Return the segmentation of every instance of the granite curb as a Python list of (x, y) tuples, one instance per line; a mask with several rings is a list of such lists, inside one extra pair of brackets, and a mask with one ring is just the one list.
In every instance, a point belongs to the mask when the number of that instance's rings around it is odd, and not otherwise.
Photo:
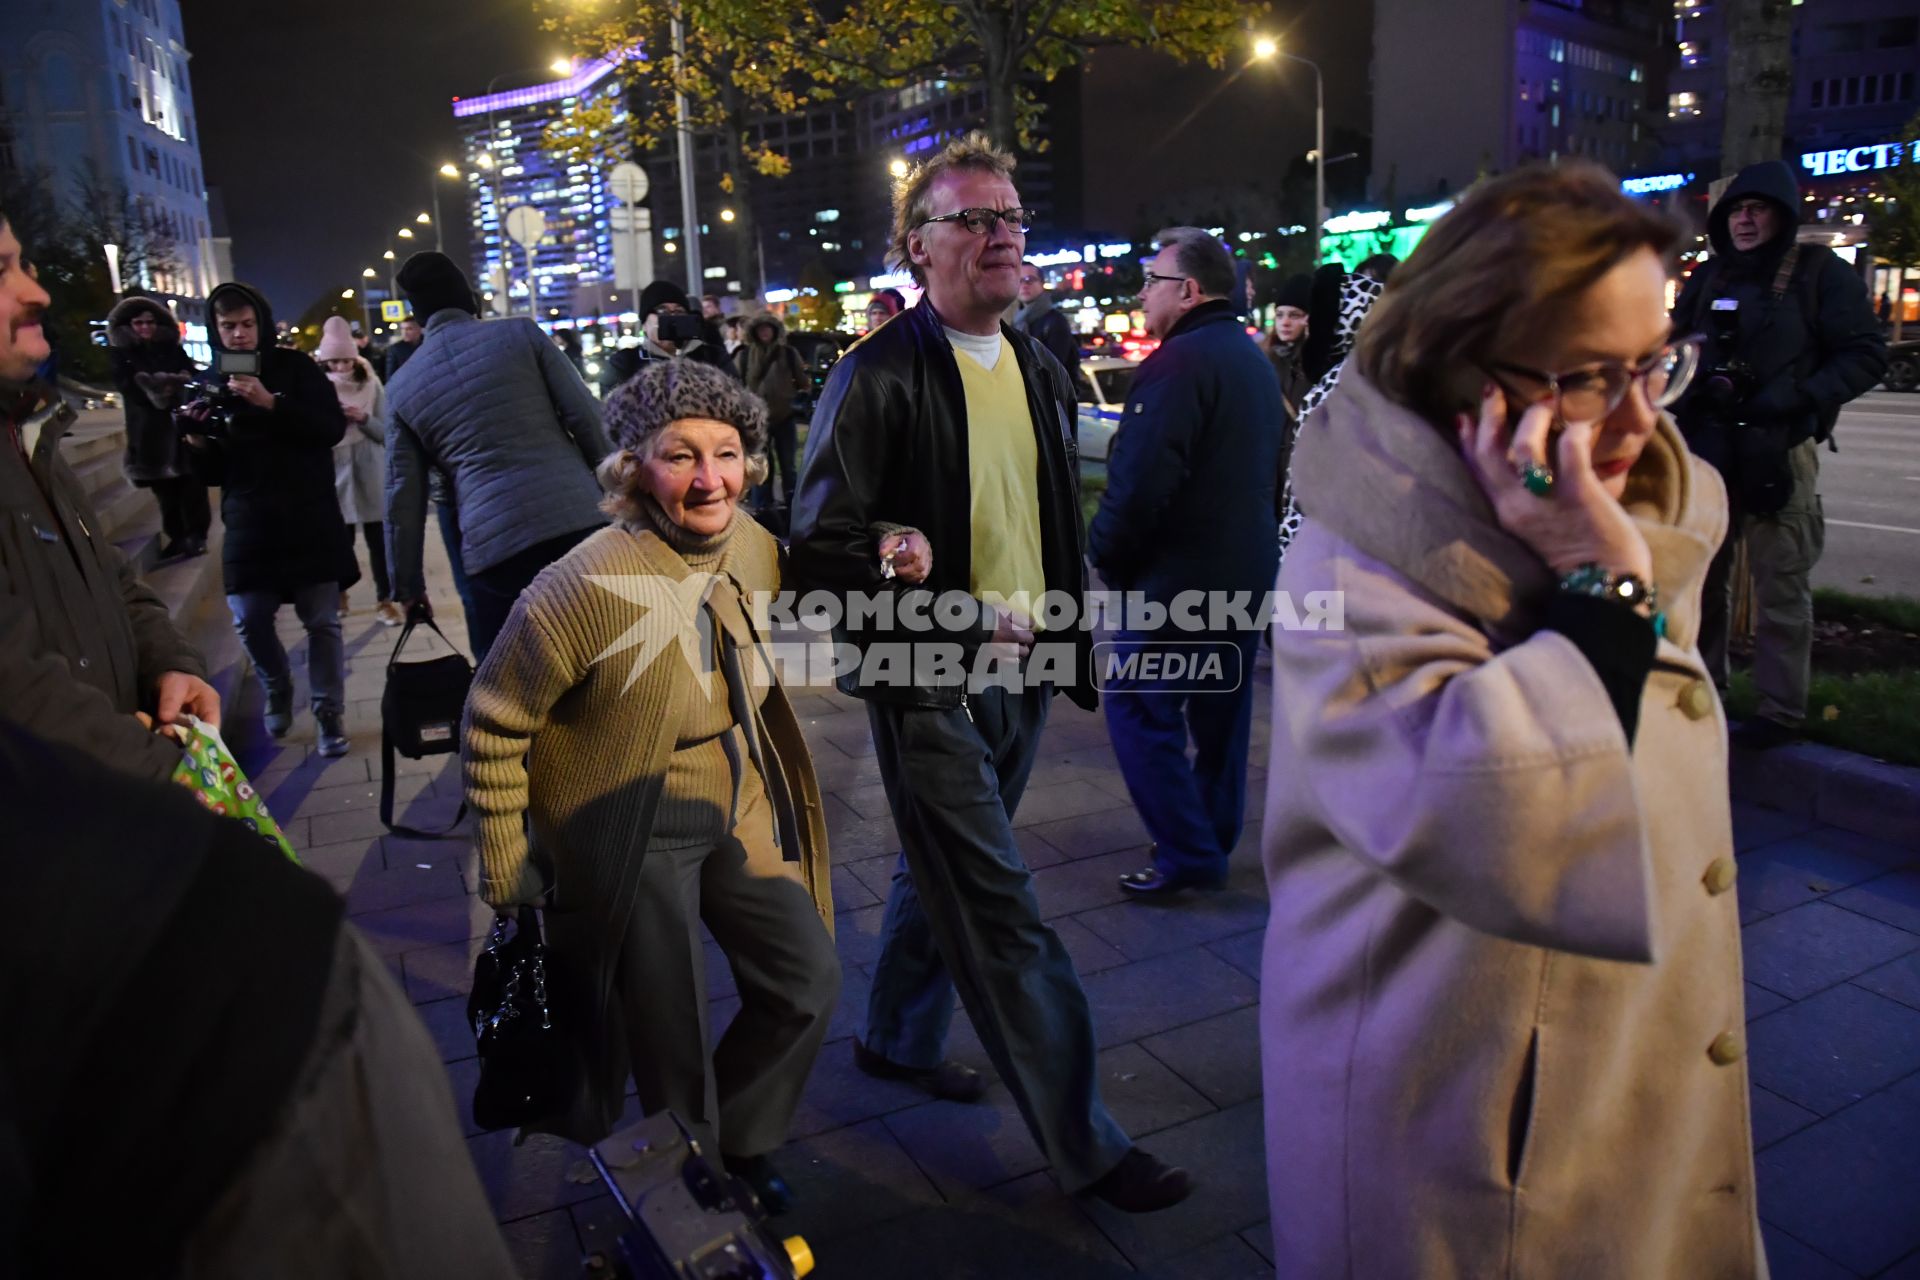
[(1898, 765), (1826, 745), (1793, 742), (1764, 752), (1733, 747), (1730, 756), (1730, 785), (1733, 799), (1805, 817), (1860, 835), (1908, 847), (1920, 847), (1920, 768)]

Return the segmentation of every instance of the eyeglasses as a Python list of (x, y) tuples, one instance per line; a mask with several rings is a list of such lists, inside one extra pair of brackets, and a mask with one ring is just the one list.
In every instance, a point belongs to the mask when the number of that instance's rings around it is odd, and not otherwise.
[(1025, 235), (1035, 220), (1033, 210), (1021, 206), (1006, 209), (970, 208), (923, 220), (922, 226), (945, 222), (958, 222), (974, 235), (988, 235), (996, 220), (1004, 223), (1011, 232)]
[(1743, 200), (1731, 206), (1729, 210), (1729, 217), (1745, 215), (1751, 217), (1755, 217), (1767, 212), (1773, 207), (1770, 201), (1763, 200)]
[(1033, 275), (1027, 275), (1020, 278), (1018, 283), (1022, 285), (1037, 285), (1041, 283), (1041, 277)]
[(1150, 287), (1154, 281), (1163, 281), (1182, 282), (1189, 278), (1183, 276), (1162, 274), (1149, 271), (1144, 273), (1145, 281), (1142, 291)]
[(1647, 360), (1631, 366), (1620, 362), (1604, 362), (1574, 371), (1554, 374), (1506, 363), (1492, 365), (1494, 370), (1517, 374), (1545, 384), (1554, 394), (1556, 417), (1562, 422), (1595, 423), (1613, 412), (1625, 398), (1629, 387), (1639, 381), (1650, 404), (1657, 409), (1673, 405), (1686, 390), (1698, 366), (1701, 340), (1691, 337), (1667, 344)]

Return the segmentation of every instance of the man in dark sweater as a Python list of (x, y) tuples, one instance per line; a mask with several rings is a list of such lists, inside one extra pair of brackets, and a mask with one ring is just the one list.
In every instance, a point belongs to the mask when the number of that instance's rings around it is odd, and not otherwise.
[(168, 779), (182, 757), (177, 745), (150, 732), (136, 714), (168, 724), (188, 713), (217, 724), (221, 700), (206, 680), (202, 660), (174, 628), (164, 604), (143, 582), (111, 541), (77, 478), (60, 453), (60, 440), (76, 417), (51, 388), (31, 381), (50, 351), (39, 321), (50, 299), (31, 275), (23, 250), (0, 211), (0, 449), (0, 705), (8, 716), (49, 740), (68, 744), (116, 770), (153, 780)]
[(514, 1273), (462, 1140), (437, 1051), (381, 960), (342, 915), (343, 903), (323, 880), (294, 866), (240, 822), (204, 810), (183, 787), (134, 780), (0, 720), (0, 810), (9, 814), (9, 839), (0, 846), (0, 871), (32, 907), (0, 934), (0, 1026), (0, 1276), (51, 1276), (71, 1269), (72, 1251), (100, 1234), (102, 1189), (110, 1189), (114, 1256), (135, 1275), (323, 1277), (452, 1275), (506, 1279)]

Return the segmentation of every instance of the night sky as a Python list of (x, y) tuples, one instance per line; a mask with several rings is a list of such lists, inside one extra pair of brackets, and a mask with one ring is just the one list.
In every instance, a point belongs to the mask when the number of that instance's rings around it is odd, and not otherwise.
[[(435, 177), (439, 164), (457, 155), (450, 98), (480, 94), (495, 74), (531, 67), (525, 78), (504, 77), (501, 88), (549, 77), (538, 70), (566, 51), (540, 27), (529, 0), (352, 0), (263, 8), (254, 0), (183, 0), (206, 179), (222, 193), (239, 277), (264, 289), (278, 317), (291, 319), (331, 289), (360, 286), (362, 267), (386, 268), (381, 253), (396, 242), (400, 256), (433, 240), (393, 241), (395, 231), (432, 207), (433, 184), (441, 182), (447, 251), (465, 265), (463, 185)], [(1100, 98), (1087, 125), (1088, 221), (1122, 217), (1158, 183), (1231, 183), (1312, 145), (1312, 76), (1302, 67), (1276, 78), (1265, 67), (1241, 76), (1216, 95), (1223, 71), (1175, 68), (1156, 57), (1143, 58), (1152, 80), (1129, 78), (1134, 92)], [(1329, 125), (1367, 126), (1368, 6), (1316, 0), (1267, 19), (1266, 29), (1292, 32), (1293, 48), (1320, 62), (1327, 78)]]

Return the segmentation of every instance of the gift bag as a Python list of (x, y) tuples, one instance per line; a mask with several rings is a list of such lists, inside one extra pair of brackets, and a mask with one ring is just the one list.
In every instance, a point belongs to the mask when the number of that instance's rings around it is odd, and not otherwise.
[(264, 800), (247, 780), (215, 728), (191, 716), (162, 730), (180, 741), (185, 753), (171, 780), (191, 790), (202, 805), (217, 814), (237, 819), (296, 864), (300, 862), (294, 849), (268, 811)]

